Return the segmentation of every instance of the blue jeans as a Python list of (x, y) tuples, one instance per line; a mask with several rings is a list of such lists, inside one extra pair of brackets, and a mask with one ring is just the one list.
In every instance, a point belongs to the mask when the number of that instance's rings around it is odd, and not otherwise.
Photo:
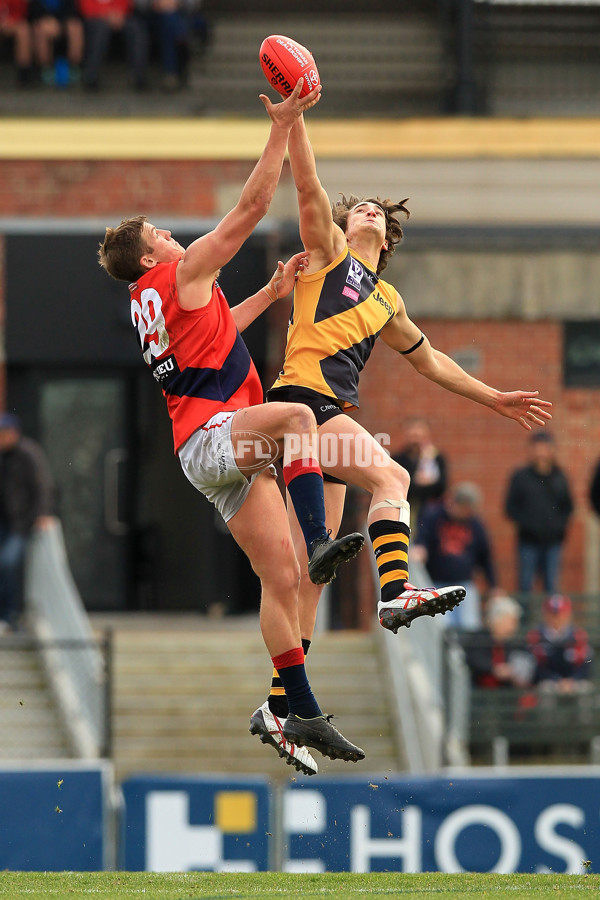
[(4, 526), (0, 526), (0, 619), (14, 625), (18, 619), (21, 609), (21, 598), (22, 570), (26, 544), (26, 538), (19, 534), (12, 532)]
[(519, 591), (523, 593), (531, 593), (536, 574), (540, 576), (544, 591), (551, 594), (556, 592), (561, 558), (562, 543), (540, 544), (520, 541), (518, 547), (519, 569)]

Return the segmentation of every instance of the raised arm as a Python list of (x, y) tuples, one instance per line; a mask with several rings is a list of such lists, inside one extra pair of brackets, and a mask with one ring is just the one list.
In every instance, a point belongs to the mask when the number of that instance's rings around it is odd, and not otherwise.
[(427, 338), (422, 335), (418, 327), (409, 318), (401, 298), (398, 294), (398, 314), (384, 328), (381, 335), (385, 343), (403, 355), (419, 373), (448, 390), (487, 407), (502, 415), (516, 421), (527, 430), (531, 430), (532, 424), (543, 426), (553, 417), (549, 411), (552, 406), (551, 402), (538, 399), (539, 391), (524, 391), (502, 392), (472, 377), (448, 356), (432, 347)]
[(285, 265), (282, 261), (278, 262), (277, 268), (267, 285), (241, 303), (231, 309), (232, 316), (239, 331), (242, 332), (261, 314), (274, 302), (285, 297), (293, 290), (298, 272), (306, 268), (308, 260), (307, 254), (303, 251), (289, 258)]
[(288, 144), (289, 157), (297, 193), (300, 235), (304, 247), (310, 254), (308, 273), (317, 271), (327, 265), (341, 253), (346, 244), (345, 236), (341, 230), (333, 221), (330, 201), (318, 178), (314, 153), (306, 129), (303, 117), (301, 115), (295, 122), (290, 132)]
[(214, 230), (193, 242), (187, 249), (177, 269), (177, 283), (181, 305), (187, 308), (196, 308), (208, 302), (213, 281), (219, 269), (233, 257), (268, 210), (280, 176), (290, 130), (294, 122), (303, 111), (312, 107), (319, 100), (320, 88), (316, 89), (300, 100), (301, 81), (290, 96), (279, 104), (273, 104), (267, 96), (260, 96), (271, 119), (271, 130), (263, 152), (246, 183), (237, 204), (221, 221)]

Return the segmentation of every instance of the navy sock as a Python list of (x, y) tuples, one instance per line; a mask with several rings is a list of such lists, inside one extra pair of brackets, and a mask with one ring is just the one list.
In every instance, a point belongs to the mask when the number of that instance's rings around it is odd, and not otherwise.
[(273, 665), (278, 672), (288, 700), (289, 712), (303, 718), (313, 718), (323, 715), (309, 685), (305, 670), (303, 648), (299, 647), (272, 658)]
[[(275, 715), (281, 719), (286, 718), (289, 712), (288, 702), (278, 670), (275, 667), (273, 670), (271, 688), (268, 700), (269, 709)], [(302, 647), (305, 658), (311, 645), (311, 640), (302, 638)]]
[(313, 459), (297, 459), (287, 464), (283, 469), (284, 480), (295, 510), (305, 541), (309, 558), (312, 551), (312, 544), (315, 540), (327, 537), (325, 515), (322, 472), (317, 461)]

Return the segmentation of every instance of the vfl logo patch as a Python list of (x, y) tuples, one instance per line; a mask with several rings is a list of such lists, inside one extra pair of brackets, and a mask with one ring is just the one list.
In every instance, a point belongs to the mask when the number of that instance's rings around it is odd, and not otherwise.
[(353, 258), (350, 259), (350, 267), (346, 279), (346, 283), (356, 290), (360, 292), (361, 283), (364, 272), (363, 267)]
[(177, 364), (174, 354), (171, 355), (159, 361), (153, 361), (152, 366), (152, 372), (153, 376), (158, 383), (163, 383), (171, 379), (172, 376), (180, 374), (180, 370)]
[(360, 299), (360, 293), (347, 285), (343, 288), (342, 294), (356, 302)]

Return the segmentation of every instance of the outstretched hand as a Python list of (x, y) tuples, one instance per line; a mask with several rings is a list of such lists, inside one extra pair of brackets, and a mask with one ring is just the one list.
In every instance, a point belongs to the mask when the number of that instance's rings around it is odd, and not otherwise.
[(549, 401), (538, 399), (539, 392), (523, 391), (501, 393), (493, 408), (497, 412), (504, 416), (515, 420), (526, 430), (532, 430), (532, 424), (544, 427), (546, 422), (552, 419), (552, 414), (548, 410), (553, 404)]
[(305, 251), (301, 251), (290, 258), (285, 264), (281, 261), (278, 261), (277, 268), (269, 282), (269, 297), (273, 291), (273, 300), (286, 297), (294, 288), (299, 272), (303, 271), (308, 264), (308, 255)]
[(290, 128), (296, 119), (306, 111), (315, 105), (320, 99), (321, 88), (320, 84), (312, 91), (301, 99), (299, 96), (304, 83), (304, 79), (299, 79), (294, 89), (288, 98), (274, 105), (268, 96), (261, 94), (259, 96), (273, 122), (282, 126)]

